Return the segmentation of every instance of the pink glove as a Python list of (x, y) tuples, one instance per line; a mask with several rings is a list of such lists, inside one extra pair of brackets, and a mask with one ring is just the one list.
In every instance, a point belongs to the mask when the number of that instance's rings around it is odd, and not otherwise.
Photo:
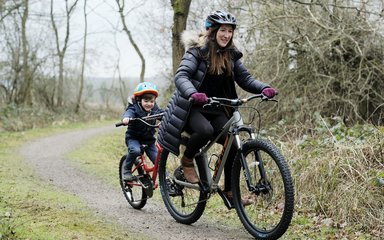
[(277, 92), (274, 88), (268, 87), (266, 89), (265, 87), (262, 91), (262, 95), (263, 93), (266, 97), (270, 98), (273, 98), (276, 94)]
[(201, 93), (197, 92), (191, 95), (191, 97), (193, 100), (195, 104), (202, 105), (208, 102), (208, 98), (205, 93)]

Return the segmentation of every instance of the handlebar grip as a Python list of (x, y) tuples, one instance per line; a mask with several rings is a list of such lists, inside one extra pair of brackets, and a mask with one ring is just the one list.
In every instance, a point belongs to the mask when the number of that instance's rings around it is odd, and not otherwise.
[(117, 124), (116, 122), (115, 127), (120, 127), (125, 125), (121, 122), (118, 123)]

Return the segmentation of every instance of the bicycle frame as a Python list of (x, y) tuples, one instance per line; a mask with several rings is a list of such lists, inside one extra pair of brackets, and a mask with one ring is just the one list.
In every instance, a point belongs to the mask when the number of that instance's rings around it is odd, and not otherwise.
[[(144, 154), (144, 153), (139, 157), (140, 161), (132, 170), (133, 172), (139, 168), (140, 167), (142, 167), (144, 169), (145, 173), (150, 175), (151, 178), (153, 183), (153, 187), (156, 189), (158, 186), (157, 178), (158, 174), (158, 167), (160, 159), (160, 156), (162, 152), (163, 148), (157, 143), (156, 142), (156, 147), (158, 151), (154, 165), (151, 168), (145, 161), (146, 157)], [(139, 183), (132, 183), (130, 182), (131, 185), (137, 186), (141, 186), (141, 184)]]
[[(198, 184), (200, 185), (193, 184), (175, 179), (175, 183), (199, 190), (214, 192), (219, 189), (219, 182), (226, 162), (232, 145), (235, 144), (237, 151), (241, 152), (242, 148), (242, 145), (239, 133), (243, 131), (248, 133), (252, 139), (255, 139), (255, 134), (253, 128), (244, 125), (243, 120), (239, 111), (238, 107), (234, 107), (233, 115), (223, 127), (219, 134), (214, 139), (209, 141), (204, 147), (200, 149), (200, 153), (196, 154), (195, 159), (204, 158), (215, 143), (225, 134), (227, 134), (223, 148), (219, 157), (215, 164), (215, 168), (212, 175), (210, 169), (208, 165), (208, 161), (196, 161), (200, 173), (200, 177), (204, 176), (204, 179), (201, 179), (204, 185)], [(245, 175), (249, 186), (250, 182), (249, 180), (251, 177), (248, 169), (245, 169)], [(252, 190), (252, 185), (248, 187)], [(247, 164), (242, 164), (246, 167), (247, 167)], [(242, 158), (242, 162), (246, 161)]]

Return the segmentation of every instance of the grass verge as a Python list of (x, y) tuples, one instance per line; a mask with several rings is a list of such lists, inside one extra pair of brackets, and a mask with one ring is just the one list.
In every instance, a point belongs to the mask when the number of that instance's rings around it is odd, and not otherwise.
[(119, 226), (107, 220), (95, 215), (81, 200), (74, 196), (57, 190), (45, 182), (36, 177), (34, 170), (24, 163), (22, 158), (18, 155), (17, 151), (20, 146), (26, 142), (36, 138), (70, 130), (105, 125), (105, 123), (100, 122), (93, 124), (80, 124), (43, 129), (36, 129), (24, 132), (1, 132), (0, 135), (1, 140), (0, 145), (0, 239), (27, 239), (31, 240), (36, 239), (130, 239), (129, 234)]
[[(283, 142), (272, 139), (282, 151), (291, 168), (296, 190), (296, 201), (294, 217), (291, 226), (282, 239), (380, 239), (381, 233), (379, 227), (383, 219), (382, 196), (383, 186), (379, 186), (375, 181), (383, 174), (380, 161), (383, 147), (380, 132), (370, 129), (371, 133), (365, 128), (357, 127), (349, 130), (348, 134), (343, 137), (339, 136), (336, 144), (330, 144), (328, 132), (320, 132), (315, 135), (300, 140), (294, 139)], [(126, 150), (124, 142), (124, 130), (110, 135), (93, 138), (90, 142), (69, 155), (75, 164), (89, 172), (102, 178), (112, 186), (118, 187), (118, 162), (121, 156)], [(219, 196), (214, 195), (209, 201), (203, 216), (235, 228), (242, 228), (241, 224), (237, 217), (235, 210), (227, 210)], [(162, 204), (159, 191), (155, 191), (154, 197), (150, 201), (157, 201)], [(351, 204), (355, 204), (355, 208), (351, 210)], [(366, 208), (368, 202), (371, 209)], [(360, 135), (365, 132), (370, 134)], [(365, 191), (361, 190), (365, 187)], [(358, 213), (358, 217), (354, 216)]]

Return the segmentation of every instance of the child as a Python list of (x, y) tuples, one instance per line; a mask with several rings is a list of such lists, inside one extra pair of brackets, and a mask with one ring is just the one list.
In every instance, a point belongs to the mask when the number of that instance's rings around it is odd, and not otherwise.
[[(148, 82), (141, 82), (135, 89), (133, 98), (129, 100), (129, 104), (123, 116), (122, 121), (124, 125), (128, 125), (125, 138), (126, 144), (128, 148), (128, 153), (123, 169), (123, 180), (130, 181), (136, 180), (132, 174), (131, 170), (135, 160), (141, 153), (140, 145), (143, 144), (148, 145), (145, 151), (147, 156), (154, 163), (157, 155), (157, 149), (155, 143), (155, 128), (146, 125), (139, 121), (135, 121), (129, 122), (129, 118), (139, 118), (160, 113), (163, 111), (156, 105), (156, 99), (158, 96), (158, 91), (156, 85)], [(154, 124), (156, 120), (151, 120), (147, 123)]]

